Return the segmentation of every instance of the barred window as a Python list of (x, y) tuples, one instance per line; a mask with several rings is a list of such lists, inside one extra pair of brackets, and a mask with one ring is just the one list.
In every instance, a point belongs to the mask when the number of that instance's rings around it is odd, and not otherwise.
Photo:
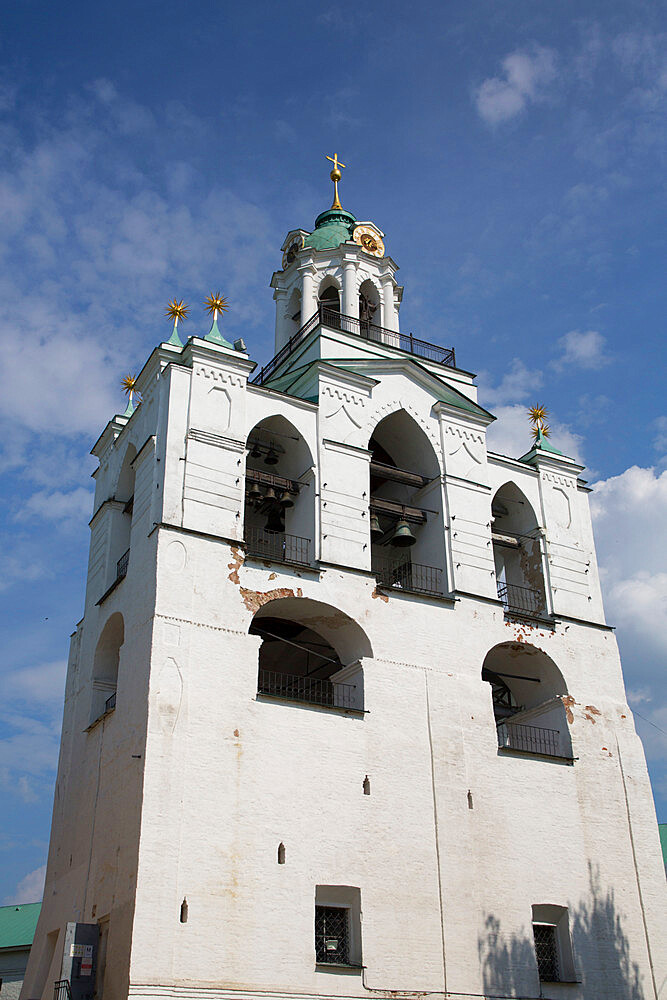
[(349, 910), (344, 907), (317, 906), (315, 908), (315, 936), (316, 960), (318, 964), (350, 964), (349, 943)]
[(533, 930), (536, 956), (540, 982), (557, 982), (561, 981), (559, 969), (556, 926), (552, 925), (533, 923)]

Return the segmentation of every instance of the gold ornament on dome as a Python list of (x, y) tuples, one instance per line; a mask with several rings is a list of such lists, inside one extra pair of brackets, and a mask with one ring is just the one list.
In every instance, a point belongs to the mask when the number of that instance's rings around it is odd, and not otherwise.
[(228, 299), (219, 292), (217, 293), (211, 293), (206, 299), (204, 304), (208, 314), (213, 315), (216, 319), (218, 313), (224, 314), (229, 308)]
[(384, 256), (385, 250), (384, 243), (377, 233), (370, 226), (360, 225), (353, 230), (353, 240), (359, 245), (368, 253), (378, 257)]
[(533, 440), (537, 440), (540, 435), (545, 438), (550, 437), (550, 429), (548, 424), (542, 424), (538, 426), (533, 426), (532, 431)]
[(165, 316), (174, 320), (174, 323), (177, 324), (179, 320), (183, 321), (187, 319), (189, 307), (183, 300), (178, 301), (175, 298), (168, 303), (165, 312)]
[(333, 168), (330, 173), (330, 177), (334, 184), (334, 198), (332, 204), (331, 209), (342, 209), (338, 193), (338, 183), (342, 176), (340, 168), (346, 168), (346, 165), (339, 161), (336, 152), (333, 157), (332, 157), (325, 153), (326, 158), (334, 164)]
[(546, 407), (538, 404), (529, 408), (528, 413), (530, 420), (535, 428), (538, 424), (543, 425), (548, 415), (548, 411)]

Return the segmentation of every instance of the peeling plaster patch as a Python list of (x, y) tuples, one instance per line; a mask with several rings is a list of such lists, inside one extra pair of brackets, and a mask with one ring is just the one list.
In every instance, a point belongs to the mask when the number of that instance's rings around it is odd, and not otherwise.
[(378, 598), (386, 603), (389, 601), (388, 595), (378, 592), (377, 588), (375, 588), (370, 596), (375, 599)]
[(269, 581), (271, 581), (277, 578), (277, 574), (274, 572), (273, 572), (268, 576)]
[(238, 729), (235, 729), (234, 732), (234, 736), (238, 739), (240, 734)]
[(265, 604), (271, 601), (284, 598), (295, 597), (299, 598), (303, 597), (302, 589), (299, 587), (296, 592), (292, 589), (288, 588), (279, 588), (266, 592), (258, 592), (240, 586), (240, 592), (247, 610), (254, 614), (261, 607)]
[(228, 579), (235, 584), (240, 584), (238, 572), (244, 561), (244, 557), (237, 546), (230, 546), (233, 561), (228, 564), (228, 568), (233, 571), (229, 575)]
[(596, 720), (593, 716), (600, 716), (601, 712), (594, 706), (590, 705), (584, 707), (585, 713), (585, 718), (592, 723), (595, 724)]
[(565, 709), (567, 720), (569, 724), (573, 724), (574, 720), (574, 716), (572, 711), (572, 707), (576, 704), (575, 699), (571, 695), (562, 696), (562, 701)]

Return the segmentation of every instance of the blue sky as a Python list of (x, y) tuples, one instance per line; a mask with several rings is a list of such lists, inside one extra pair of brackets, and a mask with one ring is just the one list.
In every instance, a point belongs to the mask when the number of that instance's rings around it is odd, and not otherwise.
[(242, 336), (260, 364), (273, 354), (273, 302), (268, 283), (287, 229), (311, 226), (331, 197), (325, 153), (337, 152), (346, 164), (340, 197), (346, 209), (381, 226), (405, 287), (401, 329), (455, 348), (460, 366), (480, 373), (481, 401), (500, 418), (489, 436), (492, 449), (518, 456), (530, 440), (524, 407), (539, 400), (550, 408), (554, 444), (584, 461), (596, 490), (592, 502), (608, 619), (617, 626), (627, 686), (649, 761), (660, 820), (667, 821), (667, 732), (666, 635), (667, 408), (664, 400), (666, 65), (664, 6), (653, 2), (421, 2), (309, 3), (117, 2), (111, 5), (25, 1), (5, 6), (0, 41), (0, 339), (3, 349), (0, 388), (2, 659), (0, 667), (0, 902), (38, 899), (47, 849), (68, 636), (81, 616), (92, 498), (90, 446), (111, 415), (124, 407), (118, 381), (170, 333), (162, 312), (173, 295), (191, 302), (187, 334), (206, 332), (203, 297), (221, 287), (232, 303), (224, 322), (229, 339)]

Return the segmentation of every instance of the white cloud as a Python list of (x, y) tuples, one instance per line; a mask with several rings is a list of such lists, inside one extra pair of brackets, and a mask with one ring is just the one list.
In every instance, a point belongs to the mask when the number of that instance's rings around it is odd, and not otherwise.
[(44, 864), (26, 875), (18, 884), (14, 892), (5, 898), (5, 905), (17, 905), (27, 903), (38, 902), (42, 900), (46, 871), (46, 865)]
[(530, 51), (518, 50), (506, 56), (502, 63), (502, 75), (485, 79), (475, 92), (475, 102), (479, 114), (488, 124), (495, 125), (513, 118), (524, 110), (527, 104), (541, 100), (544, 96), (544, 88), (555, 80), (557, 56), (553, 50), (535, 45)]
[(576, 330), (572, 330), (559, 339), (558, 344), (562, 352), (560, 356), (551, 363), (558, 370), (575, 367), (586, 369), (598, 369), (609, 363), (610, 359), (606, 353), (606, 341), (604, 336), (597, 331), (593, 330), (583, 332)]
[(494, 387), (489, 380), (489, 373), (485, 371), (479, 374), (478, 381), (480, 398), (484, 400), (484, 405), (490, 407), (499, 406), (527, 399), (539, 389), (543, 382), (543, 375), (541, 371), (536, 369), (530, 369), (518, 358), (514, 358), (511, 363), (509, 369), (503, 376), (499, 384)]
[(24, 668), (0, 675), (0, 697), (4, 705), (17, 701), (21, 701), (30, 704), (37, 702), (54, 703), (60, 708), (62, 702), (66, 668), (66, 661), (59, 660)]
[(55, 521), (61, 524), (73, 524), (79, 528), (92, 514), (93, 493), (84, 487), (79, 487), (69, 492), (41, 490), (35, 493), (23, 502), (16, 516), (16, 521), (36, 519), (43, 521)]

